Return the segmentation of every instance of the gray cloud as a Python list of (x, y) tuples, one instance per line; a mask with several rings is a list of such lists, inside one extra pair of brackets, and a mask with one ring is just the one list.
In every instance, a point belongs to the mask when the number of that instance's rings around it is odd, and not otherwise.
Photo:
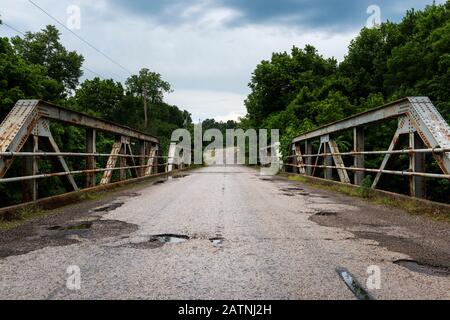
[[(179, 0), (154, 1), (140, 0), (129, 1), (125, 0), (112, 0), (116, 5), (121, 6), (125, 10), (129, 10), (142, 15), (150, 15), (158, 18), (160, 24), (177, 24), (185, 22), (190, 18), (197, 19), (196, 14), (186, 18), (183, 14), (187, 7), (204, 4), (203, 9), (220, 8), (228, 8), (240, 13), (239, 17), (227, 22), (227, 26), (234, 27), (249, 24), (277, 24), (306, 27), (306, 28), (323, 29), (336, 32), (362, 26), (367, 19), (367, 8), (371, 5), (380, 6), (383, 20), (399, 21), (407, 9), (412, 8), (420, 9), (432, 2), (428, 0), (406, 0), (401, 1), (383, 0), (348, 0), (344, 1), (338, 0), (321, 0), (317, 1), (305, 0)], [(438, 4), (446, 0), (437, 0)]]
[[(281, 0), (170, 0), (65, 0), (56, 2), (52, 0), (37, 0), (39, 4), (63, 22), (67, 17), (66, 6), (76, 4), (82, 8), (82, 28), (76, 32), (135, 73), (144, 66), (162, 74), (164, 79), (172, 84), (175, 92), (167, 96), (168, 101), (192, 112), (194, 119), (205, 118), (230, 119), (246, 113), (243, 101), (249, 90), (247, 84), (256, 65), (263, 59), (269, 59), (272, 52), (289, 51), (293, 45), (302, 47), (306, 44), (312, 44), (326, 57), (335, 56), (339, 61), (343, 58), (350, 41), (366, 23), (368, 17), (366, 10), (372, 0), (331, 1)], [(53, 21), (26, 1), (0, 0), (2, 19), (22, 31), (37, 31)], [(108, 78), (123, 82), (129, 75), (80, 41), (66, 30), (61, 29), (63, 44), (71, 50), (76, 50), (86, 57), (86, 66)], [(380, 6), (383, 19), (398, 20), (409, 7), (422, 8), (432, 0), (387, 1), (372, 1)], [(11, 30), (0, 26), (0, 36), (10, 36), (16, 34)], [(86, 72), (86, 78), (95, 76)]]

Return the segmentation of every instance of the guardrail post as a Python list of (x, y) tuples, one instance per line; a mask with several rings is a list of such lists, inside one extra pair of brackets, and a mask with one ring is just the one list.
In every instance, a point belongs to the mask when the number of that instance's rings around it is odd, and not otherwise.
[[(23, 182), (22, 186), (22, 202), (30, 202), (38, 200), (38, 183), (36, 179), (32, 179)], [(24, 157), (23, 161), (22, 172), (22, 176), (32, 176), (38, 174), (38, 164), (37, 157)], [(23, 148), (24, 152), (38, 152), (38, 136), (30, 135), (25, 144)]]
[[(354, 130), (354, 152), (364, 152), (365, 148), (364, 147), (365, 140), (364, 133), (364, 128), (362, 127), (355, 127)], [(357, 168), (365, 168), (365, 159), (364, 155), (355, 155), (354, 160), (354, 167)], [(361, 185), (365, 175), (365, 173), (361, 171), (356, 171), (354, 174), (354, 184), (357, 185)]]
[[(91, 128), (87, 128), (86, 131), (86, 153), (91, 154), (97, 153), (96, 148), (96, 130)], [(86, 178), (86, 188), (95, 187), (96, 183), (96, 176), (95, 172), (91, 172), (93, 173), (87, 173)], [(95, 170), (96, 168), (96, 160), (95, 156), (88, 155), (86, 158), (86, 170)]]

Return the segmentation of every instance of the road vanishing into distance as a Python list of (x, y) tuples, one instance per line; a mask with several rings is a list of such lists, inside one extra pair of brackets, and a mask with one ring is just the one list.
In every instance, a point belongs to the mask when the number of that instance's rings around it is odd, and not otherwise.
[(450, 299), (450, 229), (448, 224), (409, 214), (405, 212), (301, 184), (280, 176), (270, 177), (260, 176), (258, 170), (241, 166), (207, 167), (181, 173), (170, 178), (160, 178), (104, 194), (100, 197), (56, 210), (45, 216), (8, 231), (0, 231), (0, 299), (359, 299)]

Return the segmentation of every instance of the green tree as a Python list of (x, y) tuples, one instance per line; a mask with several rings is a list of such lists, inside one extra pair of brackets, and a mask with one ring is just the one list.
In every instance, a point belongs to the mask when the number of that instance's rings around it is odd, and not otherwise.
[(84, 59), (82, 55), (78, 54), (74, 51), (69, 51), (60, 43), (60, 33), (56, 27), (50, 25), (41, 31), (35, 33), (27, 32), (23, 38), (19, 37), (15, 37), (11, 39), (16, 53), (30, 63), (42, 66), (46, 68), (49, 77), (63, 84), (67, 92), (74, 90), (79, 83), (79, 79), (83, 74), (81, 69)]
[(128, 91), (134, 95), (141, 97), (143, 99), (144, 109), (144, 128), (148, 130), (148, 120), (147, 99), (149, 99), (153, 105), (159, 102), (163, 102), (164, 93), (172, 91), (169, 82), (163, 81), (160, 74), (153, 72), (145, 68), (140, 70), (139, 75), (133, 75), (127, 79), (126, 84)]
[(82, 83), (81, 86), (77, 89), (73, 99), (75, 103), (75, 108), (79, 111), (86, 113), (90, 113), (96, 116), (115, 122), (122, 122), (124, 114), (121, 114), (122, 104), (121, 104), (124, 94), (124, 89), (121, 83), (111, 80), (102, 80), (97, 77), (92, 80), (87, 80)]
[(11, 44), (7, 38), (0, 38), (0, 119), (3, 119), (16, 102), (21, 99), (43, 99), (53, 101), (60, 99), (61, 86), (57, 81), (47, 77), (46, 70), (43, 66), (33, 64), (25, 60), (20, 56), (16, 54)]
[(282, 53), (273, 53), (271, 61), (263, 61), (258, 65), (253, 74), (252, 79), (249, 85), (251, 92), (245, 103), (247, 107), (249, 119), (254, 121), (255, 125), (259, 126), (266, 117), (275, 112), (283, 111), (296, 96), (299, 91), (305, 87), (313, 89), (321, 86), (325, 78), (335, 73), (337, 64), (336, 60), (332, 59), (325, 59), (319, 55), (314, 47), (308, 45), (303, 50), (293, 46), (290, 55), (286, 52)]

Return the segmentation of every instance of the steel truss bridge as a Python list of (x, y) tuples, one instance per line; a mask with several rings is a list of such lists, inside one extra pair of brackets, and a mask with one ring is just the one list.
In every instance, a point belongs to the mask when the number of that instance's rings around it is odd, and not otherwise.
[[(293, 139), (292, 144), (292, 152), (289, 157), (290, 161), (283, 165), (296, 173), (309, 176), (319, 176), (331, 180), (337, 177), (341, 183), (360, 185), (366, 174), (370, 173), (375, 175), (371, 188), (376, 189), (382, 175), (408, 176), (410, 195), (419, 198), (426, 198), (426, 178), (443, 179), (450, 179), (450, 128), (428, 97), (409, 97), (324, 126), (310, 132), (305, 133)], [(388, 149), (367, 151), (365, 143), (365, 130), (371, 126), (377, 126), (394, 119), (398, 119), (398, 125)], [(409, 159), (409, 167), (402, 170), (387, 170), (388, 162), (396, 155), (407, 155)], [(339, 138), (350, 132), (353, 136), (353, 150), (349, 152), (340, 152), (338, 144)], [(385, 155), (379, 168), (365, 168), (365, 157)], [(425, 162), (427, 154), (431, 154), (443, 173), (428, 172)], [(400, 149), (398, 147), (401, 136), (407, 136), (409, 141), (408, 147)], [(352, 182), (348, 172), (352, 172), (354, 177)], [(332, 174), (337, 171), (337, 175)]]
[[(142, 132), (39, 100), (19, 100), (0, 126), (0, 184), (22, 182), (22, 203), (38, 201), (38, 189), (40, 180), (52, 177), (61, 177), (68, 192), (104, 186), (115, 182), (150, 177), (178, 169), (185, 164), (176, 162), (176, 143), (171, 144), (168, 156), (161, 155), (159, 138)], [(342, 183), (360, 185), (367, 173), (375, 174), (372, 188), (377, 189), (382, 175), (408, 176), (411, 197), (426, 198), (426, 179), (450, 179), (450, 127), (427, 97), (410, 97), (365, 112), (300, 135), (292, 140), (292, 152), (288, 157), (289, 161), (282, 166), (288, 171), (303, 175), (319, 177), (331, 180), (337, 179)], [(61, 151), (51, 131), (51, 123), (59, 123), (64, 126), (74, 126), (85, 129), (85, 152), (78, 153)], [(366, 128), (397, 119), (399, 123), (387, 150), (367, 150), (365, 143)], [(98, 133), (106, 134), (115, 138), (109, 153), (98, 153), (96, 138)], [(396, 155), (407, 155), (409, 159), (409, 167), (402, 170), (388, 170), (389, 161)], [(339, 136), (353, 134), (353, 150), (349, 152), (341, 152), (339, 146)], [(442, 173), (426, 172), (426, 154), (432, 155)], [(365, 168), (366, 156), (385, 156), (378, 168)], [(39, 159), (48, 159), (52, 161), (53, 171), (49, 173), (39, 173)], [(21, 172), (12, 176), (7, 174), (15, 158), (21, 160)], [(72, 170), (68, 164), (67, 159), (84, 159), (82, 170)], [(407, 148), (397, 149), (401, 136), (408, 136), (409, 142)], [(279, 153), (274, 150), (278, 145), (268, 149), (269, 158), (277, 157)], [(75, 175), (85, 176), (83, 185), (77, 184)], [(105, 167), (99, 167), (99, 162), (106, 163)], [(96, 177), (101, 174), (101, 179)]]

